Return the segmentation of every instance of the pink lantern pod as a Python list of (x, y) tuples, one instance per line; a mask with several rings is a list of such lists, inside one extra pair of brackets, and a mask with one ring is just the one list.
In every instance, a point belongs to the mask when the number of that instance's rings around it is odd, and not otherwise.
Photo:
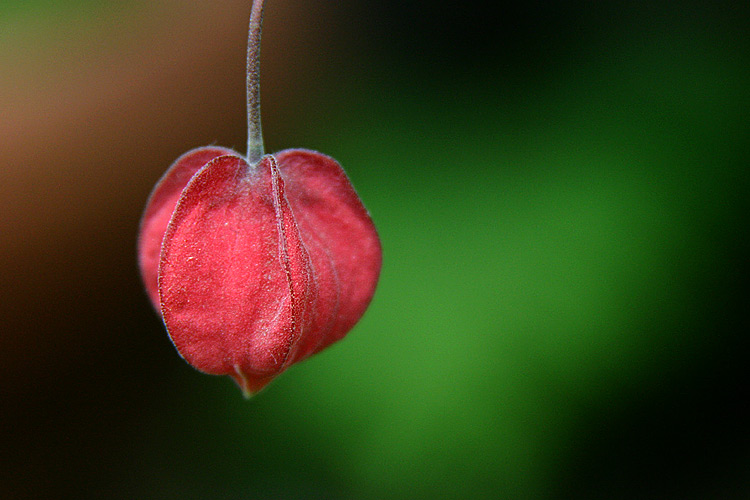
[(272, 155), (264, 155), (260, 123), (259, 58), (263, 2), (256, 0), (252, 8), (248, 44), (248, 156), (216, 146), (197, 148), (179, 158), (156, 185), (148, 201), (141, 224), (138, 245), (139, 263), (145, 288), (156, 310), (161, 314), (173, 344), (185, 360), (202, 373), (232, 376), (247, 397), (257, 392), (288, 367), (316, 353), (345, 336), (365, 312), (373, 296), (381, 268), (381, 245), (372, 221), (339, 163), (324, 154), (304, 149), (288, 149)]

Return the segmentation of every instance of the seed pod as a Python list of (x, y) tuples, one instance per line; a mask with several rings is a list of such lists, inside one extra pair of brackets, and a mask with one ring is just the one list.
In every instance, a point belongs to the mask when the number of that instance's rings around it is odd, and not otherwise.
[(155, 188), (146, 207), (139, 234), (139, 260), (143, 280), (151, 301), (163, 319), (174, 345), (187, 362), (205, 373), (232, 376), (246, 395), (254, 394), (293, 363), (303, 360), (345, 336), (362, 316), (374, 294), (381, 266), (381, 247), (374, 225), (340, 165), (332, 158), (310, 150), (291, 149), (272, 155), (263, 155), (259, 108), (258, 67), (262, 2), (255, 1), (251, 18), (248, 54), (248, 158), (225, 148), (211, 146), (192, 150), (176, 161)]

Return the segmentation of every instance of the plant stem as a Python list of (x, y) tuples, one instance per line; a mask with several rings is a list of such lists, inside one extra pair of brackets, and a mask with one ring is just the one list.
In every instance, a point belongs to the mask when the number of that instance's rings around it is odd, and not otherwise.
[(254, 0), (253, 2), (249, 26), (247, 52), (246, 83), (247, 101), (248, 136), (248, 142), (247, 159), (252, 164), (257, 163), (264, 154), (264, 149), (261, 125), (260, 100), (260, 59), (261, 37), (263, 14), (263, 0)]

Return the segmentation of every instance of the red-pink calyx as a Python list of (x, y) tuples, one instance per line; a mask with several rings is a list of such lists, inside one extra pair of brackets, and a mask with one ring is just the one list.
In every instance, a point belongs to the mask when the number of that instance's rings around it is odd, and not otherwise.
[(302, 360), (345, 336), (361, 317), (373, 297), (381, 266), (381, 246), (374, 225), (343, 170), (334, 159), (311, 150), (291, 149), (272, 155), (263, 155), (259, 107), (258, 64), (262, 2), (255, 1), (251, 17), (248, 56), (248, 159), (230, 150), (217, 147), (197, 148), (180, 157), (155, 187), (147, 205), (139, 235), (139, 262), (146, 289), (155, 308), (160, 312), (174, 345), (187, 362), (205, 373), (232, 376), (247, 396), (256, 392), (292, 364)]

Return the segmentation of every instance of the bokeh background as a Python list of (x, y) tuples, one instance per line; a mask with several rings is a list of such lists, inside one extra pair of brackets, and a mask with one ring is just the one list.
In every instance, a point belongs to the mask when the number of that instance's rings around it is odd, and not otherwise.
[(243, 149), (245, 142), (244, 57), (249, 1), (2, 0), (0, 8), (0, 485), (3, 498), (359, 499), (517, 498), (522, 499), (725, 499), (750, 497), (750, 436), (745, 402), (748, 383), (748, 212), (750, 8), (740, 2), (503, 2), (267, 0), (262, 64), (263, 122), (268, 151), (302, 146), (328, 153), (344, 166), (377, 224), (385, 251), (379, 290), (366, 316), (344, 341), (285, 373), (257, 397), (247, 402), (229, 379), (201, 375), (180, 360), (142, 290), (136, 268), (135, 241), (141, 210), (153, 184), (176, 157), (197, 145), (216, 144)]

